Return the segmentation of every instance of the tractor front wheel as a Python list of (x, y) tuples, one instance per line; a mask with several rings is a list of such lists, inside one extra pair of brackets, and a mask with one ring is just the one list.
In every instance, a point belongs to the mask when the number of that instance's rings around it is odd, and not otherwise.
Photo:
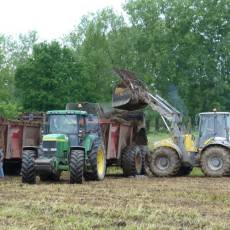
[(181, 166), (181, 161), (177, 153), (172, 149), (165, 147), (160, 147), (151, 154), (153, 154), (151, 158), (150, 167), (150, 169), (154, 175), (161, 177), (176, 176), (178, 173)]
[(83, 181), (84, 163), (84, 152), (80, 150), (73, 150), (71, 151), (70, 162), (70, 183), (72, 184), (77, 183), (81, 184)]
[(36, 155), (36, 152), (32, 150), (24, 150), (22, 156), (22, 166), (21, 170), (22, 178), (22, 182), (25, 183), (34, 184), (36, 181), (36, 176), (34, 160)]
[(102, 141), (95, 141), (92, 148), (91, 152), (89, 154), (89, 160), (91, 165), (92, 171), (92, 173), (89, 173), (89, 178), (93, 179), (91, 180), (96, 180), (100, 181), (104, 179), (106, 172), (106, 157), (104, 147), (102, 143), (99, 143)]
[(218, 177), (225, 176), (229, 175), (230, 171), (230, 152), (226, 149), (222, 147), (216, 146), (212, 147), (207, 148), (202, 154), (201, 157), (201, 168), (203, 172), (206, 176), (213, 177)]

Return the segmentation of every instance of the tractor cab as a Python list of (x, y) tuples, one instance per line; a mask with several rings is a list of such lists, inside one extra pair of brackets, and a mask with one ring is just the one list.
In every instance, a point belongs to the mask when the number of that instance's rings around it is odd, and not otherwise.
[(47, 114), (46, 118), (45, 131), (44, 135), (43, 140), (49, 139), (49, 137), (61, 135), (66, 135), (64, 136), (68, 137), (70, 146), (77, 146), (81, 144), (83, 135), (85, 133), (86, 125), (86, 121), (85, 121), (87, 113), (85, 111), (71, 110), (61, 110), (57, 111), (48, 111)]
[(203, 148), (210, 140), (214, 140), (225, 141), (223, 140), (229, 141), (230, 118), (230, 113), (226, 112), (208, 112), (206, 113), (200, 113), (199, 116), (199, 135), (197, 143), (198, 148)]

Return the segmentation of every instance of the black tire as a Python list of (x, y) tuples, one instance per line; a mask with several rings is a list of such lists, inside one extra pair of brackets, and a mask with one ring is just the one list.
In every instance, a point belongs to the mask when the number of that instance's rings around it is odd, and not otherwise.
[(142, 153), (139, 146), (135, 145), (133, 145), (124, 150), (124, 151), (122, 154), (122, 163), (121, 161), (124, 176), (128, 177), (131, 176), (141, 175), (143, 169), (142, 165), (143, 161)]
[(143, 145), (140, 145), (139, 147), (141, 152), (142, 158), (142, 166), (141, 175), (143, 175), (147, 174), (148, 163), (148, 159), (147, 157), (148, 151), (147, 146)]
[(181, 161), (177, 153), (177, 152), (170, 148), (166, 147), (160, 147), (154, 151), (152, 156), (151, 159), (150, 165), (150, 169), (154, 175), (161, 177), (163, 177), (176, 176), (178, 173), (181, 166)]
[(77, 183), (81, 184), (83, 181), (84, 163), (84, 152), (81, 150), (73, 150), (71, 151), (70, 162), (70, 183), (72, 184)]
[(148, 151), (145, 156), (145, 166), (144, 164), (145, 169), (145, 173), (147, 176), (152, 177), (154, 176), (150, 168), (151, 158), (152, 160), (152, 154)]
[(211, 146), (213, 147), (209, 147), (202, 153), (201, 158), (201, 167), (202, 171), (206, 176), (213, 177), (217, 177), (228, 176), (230, 173), (230, 151), (224, 148), (225, 147), (215, 146)]
[[(89, 158), (90, 163), (92, 171), (93, 172), (86, 172), (86, 179), (89, 180), (95, 180), (100, 181), (104, 179), (106, 172), (106, 157), (104, 145), (100, 139), (98, 139), (94, 141), (92, 148), (88, 156)], [(98, 157), (100, 157), (101, 156), (102, 158), (100, 164), (102, 165), (98, 165)], [(103, 155), (98, 155), (101, 154)]]
[(182, 163), (182, 164), (179, 170), (177, 175), (180, 176), (187, 176), (192, 172), (193, 168), (193, 166), (188, 163)]
[(36, 181), (36, 173), (35, 168), (34, 159), (36, 155), (36, 152), (32, 150), (24, 150), (22, 156), (22, 166), (21, 170), (22, 178), (22, 182), (25, 183), (34, 184)]

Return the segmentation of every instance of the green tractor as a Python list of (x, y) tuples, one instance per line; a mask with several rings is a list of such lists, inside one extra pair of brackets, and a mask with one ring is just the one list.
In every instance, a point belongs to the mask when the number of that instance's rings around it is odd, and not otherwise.
[(103, 140), (102, 140), (100, 128), (98, 124), (96, 131), (91, 132), (87, 127), (86, 121), (88, 116), (87, 112), (76, 110), (59, 110), (57, 111), (48, 111), (46, 114), (42, 142), (40, 146), (24, 146), (23, 149), (21, 174), (23, 183), (28, 183), (32, 184), (36, 182), (36, 176), (39, 176), (41, 181), (55, 181), (59, 180), (60, 176), (63, 171), (69, 171), (70, 175), (70, 183), (82, 183), (84, 179), (103, 180), (105, 175), (106, 167), (106, 159)]

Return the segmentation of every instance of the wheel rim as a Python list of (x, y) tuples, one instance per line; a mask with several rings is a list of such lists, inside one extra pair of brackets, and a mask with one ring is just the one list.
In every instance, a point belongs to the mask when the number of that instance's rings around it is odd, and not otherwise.
[(164, 170), (168, 168), (170, 164), (170, 162), (168, 158), (164, 156), (159, 156), (156, 160), (156, 165), (160, 170)]
[(211, 170), (216, 171), (222, 168), (223, 164), (223, 160), (219, 157), (217, 156), (213, 156), (214, 157), (210, 157), (208, 160), (208, 166)]
[(98, 150), (97, 157), (97, 167), (98, 175), (101, 176), (104, 174), (105, 168), (105, 158), (103, 150), (101, 148)]
[(139, 154), (136, 154), (135, 159), (135, 166), (137, 174), (140, 174), (141, 173), (142, 165), (142, 158), (141, 154), (137, 153)]

